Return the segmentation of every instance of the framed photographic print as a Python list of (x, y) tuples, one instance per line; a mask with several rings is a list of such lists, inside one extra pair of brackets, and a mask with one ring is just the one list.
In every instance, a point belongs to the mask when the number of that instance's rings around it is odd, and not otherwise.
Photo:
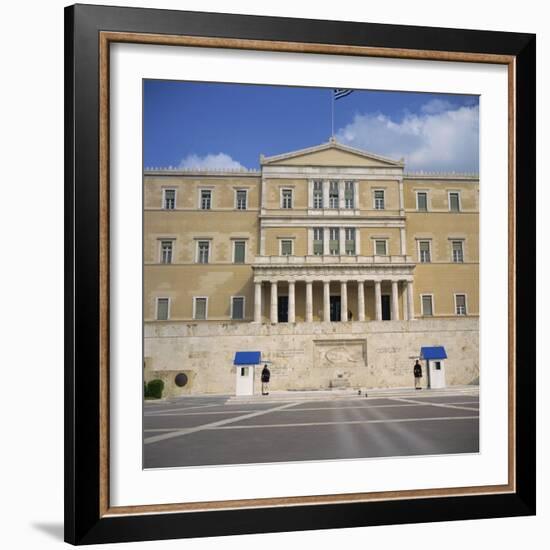
[(66, 8), (66, 541), (81, 544), (527, 515), (535, 513), (535, 416), (534, 321), (535, 36), (525, 34), (79, 5)]

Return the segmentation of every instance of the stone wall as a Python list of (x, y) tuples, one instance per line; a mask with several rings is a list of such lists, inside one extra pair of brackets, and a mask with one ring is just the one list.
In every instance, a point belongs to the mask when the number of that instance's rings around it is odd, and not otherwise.
[[(447, 385), (476, 384), (479, 376), (479, 324), (477, 318), (402, 321), (380, 321), (337, 323), (260, 324), (159, 322), (146, 323), (144, 329), (145, 379), (162, 378), (166, 385), (166, 395), (199, 394), (235, 394), (235, 369), (233, 359), (236, 351), (262, 351), (262, 359), (271, 361), (271, 390), (326, 390), (332, 387), (369, 388), (411, 387), (413, 383), (412, 366), (422, 346), (444, 345), (448, 355), (445, 365)], [(174, 383), (175, 375), (180, 372), (187, 374), (188, 382), (182, 389)]]

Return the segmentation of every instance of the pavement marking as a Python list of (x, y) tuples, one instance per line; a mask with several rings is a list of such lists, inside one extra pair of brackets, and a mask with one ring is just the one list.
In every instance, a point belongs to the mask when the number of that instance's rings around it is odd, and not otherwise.
[(429, 406), (446, 408), (453, 409), (466, 410), (479, 412), (479, 408), (460, 406), (448, 404), (428, 402), (402, 398), (393, 398), (394, 401), (404, 402), (408, 403), (419, 404)]
[[(284, 410), (280, 412), (310, 411), (333, 410), (371, 409), (382, 408), (415, 407), (425, 405), (431, 405), (432, 403), (419, 401), (418, 403), (389, 404), (381, 405), (353, 405), (333, 407), (334, 406), (324, 407), (310, 407), (296, 408), (289, 410)], [(144, 414), (149, 417), (192, 416), (221, 415), (254, 412), (249, 410), (223, 410), (221, 411), (191, 412), (172, 412), (156, 411), (152, 414)], [(445, 405), (461, 405), (476, 404), (472, 401), (463, 401), (461, 402), (453, 402), (445, 403)], [(179, 409), (182, 411), (189, 409)]]
[(219, 404), (211, 405), (204, 405), (180, 408), (168, 409), (160, 409), (152, 411), (148, 411), (144, 412), (144, 416), (153, 416), (159, 413), (182, 411), (198, 409), (212, 407), (221, 406), (224, 404), (222, 403)]
[(226, 424), (259, 416), (294, 406), (301, 403), (297, 402), (295, 403), (289, 403), (265, 410), (258, 411), (240, 416), (234, 417), (203, 425), (191, 428), (177, 429), (165, 434), (154, 436), (144, 439), (144, 444), (149, 444), (193, 433), (207, 429), (215, 428)]
[[(281, 411), (284, 412), (307, 411), (329, 410), (333, 410), (364, 409), (387, 408), (410, 407), (420, 406), (428, 403), (417, 402), (419, 403), (394, 404), (376, 405), (343, 406), (335, 407), (325, 407), (297, 408), (287, 411)], [(471, 404), (471, 402), (464, 402), (448, 403), (451, 405), (456, 405)]]
[(210, 430), (256, 429), (261, 428), (273, 428), (282, 427), (286, 428), (293, 427), (305, 427), (314, 426), (337, 425), (360, 424), (374, 424), (397, 423), (429, 421), (467, 420), (474, 419), (479, 419), (479, 416), (463, 416), (459, 417), (439, 417), (427, 418), (423, 417), (419, 418), (388, 419), (366, 420), (339, 421), (329, 422), (296, 423), (292, 424), (247, 425), (239, 426), (216, 426), (210, 425), (203, 429)]
[(216, 411), (194, 412), (172, 412), (166, 413), (160, 412), (156, 414), (151, 414), (145, 416), (161, 417), (166, 416), (197, 416), (214, 415), (244, 413), (255, 412), (252, 410), (223, 410), (221, 411)]

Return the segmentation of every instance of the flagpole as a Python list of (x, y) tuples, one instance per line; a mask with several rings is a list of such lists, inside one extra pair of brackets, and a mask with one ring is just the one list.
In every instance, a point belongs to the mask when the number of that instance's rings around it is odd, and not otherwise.
[(334, 92), (331, 88), (330, 92), (331, 96), (331, 138), (334, 138)]

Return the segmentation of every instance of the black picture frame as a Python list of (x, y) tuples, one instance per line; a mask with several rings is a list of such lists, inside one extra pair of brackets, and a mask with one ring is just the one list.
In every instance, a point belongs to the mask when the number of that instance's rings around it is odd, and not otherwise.
[[(268, 17), (84, 5), (76, 5), (65, 8), (65, 450), (65, 541), (74, 544), (106, 543), (239, 534), (504, 517), (535, 515), (535, 320), (531, 306), (535, 301), (535, 85), (536, 37), (531, 34)], [(308, 505), (146, 514), (102, 515), (100, 503), (100, 307), (100, 134), (99, 111), (100, 31), (208, 37), (441, 52), (459, 52), (513, 56), (515, 71), (515, 229), (515, 293), (514, 298), (516, 358), (522, 358), (515, 375), (515, 491), (509, 493)]]

